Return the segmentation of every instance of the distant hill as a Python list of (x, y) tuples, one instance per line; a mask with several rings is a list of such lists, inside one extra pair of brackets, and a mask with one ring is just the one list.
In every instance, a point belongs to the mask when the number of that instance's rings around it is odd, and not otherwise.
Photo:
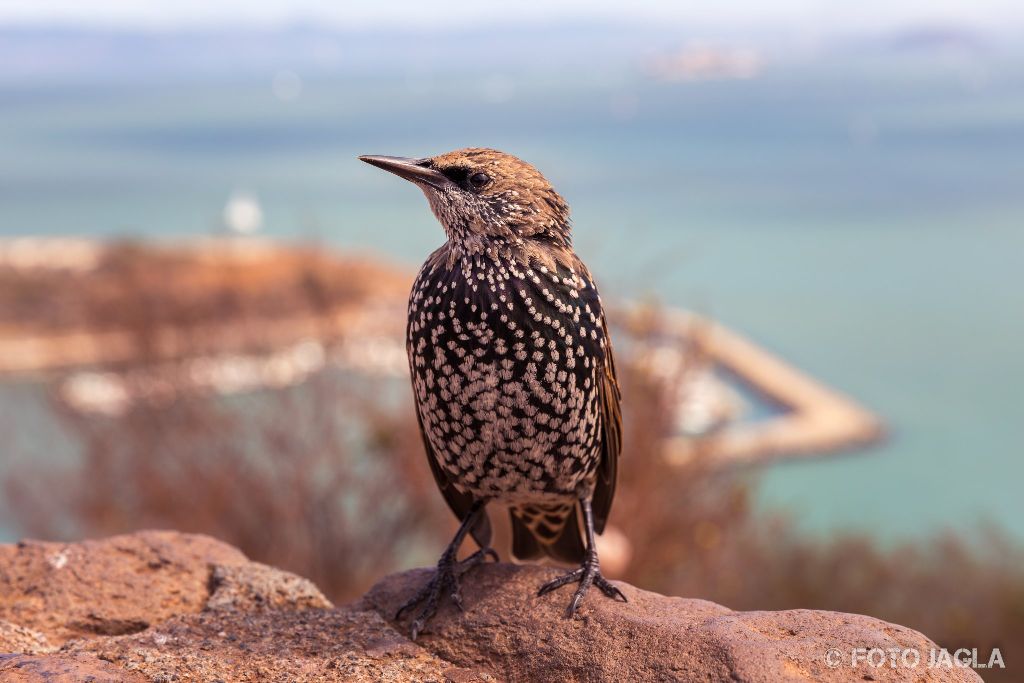
[(381, 30), (349, 31), (300, 25), (284, 29), (211, 29), (164, 32), (138, 29), (0, 28), (0, 63), (6, 65), (0, 79), (17, 80), (95, 77), (114, 80), (154, 76), (173, 78), (262, 76), (284, 67), (308, 75), (358, 74), (373, 71), (416, 68), (441, 68), (457, 72), (550, 67), (599, 67), (628, 61), (652, 48), (671, 47), (687, 37), (677, 31), (639, 26), (586, 25), (539, 28), (511, 27), (426, 33), (412, 30)]
[(480, 73), (561, 70), (607, 77), (646, 62), (654, 54), (674, 52), (695, 44), (730, 50), (752, 50), (777, 58), (816, 58), (838, 50), (841, 54), (891, 52), (893, 47), (923, 50), (959, 45), (979, 46), (994, 44), (1010, 47), (1024, 43), (1016, 36), (991, 36), (958, 28), (908, 27), (898, 32), (873, 35), (837, 34), (829, 38), (817, 37), (810, 49), (797, 32), (763, 31), (705, 32), (698, 26), (683, 29), (673, 26), (592, 22), (543, 26), (513, 25), (437, 31), (406, 29), (347, 30), (303, 24), (274, 29), (240, 28), (159, 30), (29, 26), (0, 26), (0, 83), (127, 81), (156, 78), (170, 80), (265, 78), (281, 69), (295, 70), (305, 78), (390, 72)]

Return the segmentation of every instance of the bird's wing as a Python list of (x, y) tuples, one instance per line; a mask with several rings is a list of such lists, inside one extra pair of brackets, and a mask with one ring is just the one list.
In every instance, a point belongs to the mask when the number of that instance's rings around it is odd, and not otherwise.
[(605, 357), (602, 366), (597, 369), (600, 374), (598, 382), (601, 421), (602, 453), (592, 504), (596, 533), (602, 533), (608, 517), (616, 487), (618, 461), (622, 445), (622, 418), (620, 405), (621, 395), (617, 379), (610, 336), (606, 319), (602, 312), (602, 325), (605, 337)]
[[(470, 494), (459, 492), (454, 486), (440, 464), (439, 460), (434, 451), (424, 428), (418, 404), (416, 410), (418, 424), (430, 468), (437, 485), (449, 507), (460, 521), (464, 520), (472, 507), (474, 500)], [(486, 548), (490, 546), (492, 531), (486, 509), (479, 515), (479, 520), (470, 531), (474, 539), (481, 548)]]

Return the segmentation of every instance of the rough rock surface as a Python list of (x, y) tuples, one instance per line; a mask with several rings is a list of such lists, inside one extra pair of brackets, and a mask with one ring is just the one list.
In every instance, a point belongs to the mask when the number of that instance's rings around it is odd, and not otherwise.
[(71, 544), (24, 541), (15, 545), (0, 545), (0, 619), (41, 633), (58, 647), (71, 638), (101, 635), (113, 636), (137, 632), (175, 615), (202, 611), (207, 600), (211, 565), (228, 567), (248, 564), (247, 558), (235, 548), (207, 537), (165, 532), (145, 532), (137, 534)]
[(0, 681), (140, 681), (423, 681), (574, 680), (829, 681), (978, 681), (970, 669), (940, 669), (826, 665), (825, 654), (832, 647), (848, 655), (853, 648), (916, 648), (925, 655), (934, 644), (915, 631), (863, 616), (806, 610), (740, 613), (706, 601), (661, 596), (620, 584), (630, 601), (627, 605), (592, 593), (576, 621), (562, 618), (569, 589), (539, 599), (534, 594), (537, 586), (555, 573), (549, 568), (487, 563), (464, 578), (465, 613), (446, 603), (416, 644), (406, 639), (407, 624), (393, 622), (394, 611), (429, 575), (424, 569), (386, 577), (356, 604), (334, 609), (314, 585), (294, 575), (246, 560), (240, 552), (211, 538), (167, 532), (144, 532), (77, 544), (27, 543), (0, 547)]
[(90, 655), (54, 655), (38, 656), (19, 654), (6, 655), (0, 653), (0, 681), (7, 683), (36, 683), (44, 681), (50, 683), (144, 683), (150, 679), (137, 672), (132, 672)]
[[(464, 614), (447, 603), (422, 636), (420, 644), (451, 663), (484, 665), (507, 680), (615, 680), (760, 681), (775, 683), (787, 681), (980, 681), (971, 670), (873, 667), (863, 662), (851, 667), (853, 648), (917, 648), (925, 662), (933, 643), (916, 631), (866, 616), (811, 610), (736, 612), (708, 601), (664, 596), (617, 583), (630, 601), (625, 604), (605, 598), (596, 588), (588, 596), (580, 619), (568, 621), (562, 616), (571, 594), (568, 588), (537, 598), (536, 588), (560, 573), (560, 569), (504, 564), (488, 565), (463, 583)], [(422, 569), (383, 578), (356, 606), (389, 615), (430, 576)], [(829, 648), (840, 651), (839, 666), (829, 667), (825, 660)]]
[(50, 652), (56, 650), (44, 635), (31, 629), (5, 621), (0, 620), (0, 653), (10, 653), (14, 652), (26, 654), (38, 654)]

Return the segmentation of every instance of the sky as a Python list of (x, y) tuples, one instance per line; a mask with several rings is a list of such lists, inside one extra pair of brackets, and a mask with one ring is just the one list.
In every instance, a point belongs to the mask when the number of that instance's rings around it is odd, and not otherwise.
[(139, 0), (0, 0), (0, 24), (44, 24), (161, 29), (246, 25), (270, 27), (301, 23), (325, 23), (342, 28), (404, 25), (413, 28), (445, 28), (504, 23), (531, 24), (572, 20), (672, 22), (688, 26), (784, 29), (826, 28), (849, 31), (877, 31), (913, 25), (955, 26), (996, 30), (1011, 24), (1024, 24), (1024, 4), (1018, 0), (807, 0), (726, 0), (722, 2), (655, 0), (515, 0), (478, 0), (469, 3), (452, 0), (393, 0), (389, 2), (324, 2), (320, 0)]

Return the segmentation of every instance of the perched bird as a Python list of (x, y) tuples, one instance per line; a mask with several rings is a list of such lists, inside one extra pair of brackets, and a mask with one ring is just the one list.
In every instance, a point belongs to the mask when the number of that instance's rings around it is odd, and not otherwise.
[[(408, 308), (407, 344), (416, 409), (430, 468), (448, 504), (462, 524), (440, 559), (431, 581), (398, 612), (423, 604), (411, 627), (413, 639), (436, 610), (440, 597), (447, 592), (460, 607), (459, 577), (468, 569), (492, 555), (488, 502), (507, 506), (511, 514), (514, 555), (521, 560), (545, 556), (580, 567), (540, 587), (540, 595), (570, 583), (579, 583), (566, 614), (573, 617), (591, 584), (611, 598), (626, 597), (601, 575), (594, 536), (603, 531), (613, 498), (621, 443), (620, 397), (604, 310), (589, 271), (572, 249), (568, 205), (538, 170), (520, 159), (492, 149), (470, 148), (422, 159), (381, 156), (358, 157), (419, 186), (445, 231), (448, 240), (424, 262), (413, 285)], [(481, 549), (460, 563), (456, 555), (467, 533), (473, 537)]]

